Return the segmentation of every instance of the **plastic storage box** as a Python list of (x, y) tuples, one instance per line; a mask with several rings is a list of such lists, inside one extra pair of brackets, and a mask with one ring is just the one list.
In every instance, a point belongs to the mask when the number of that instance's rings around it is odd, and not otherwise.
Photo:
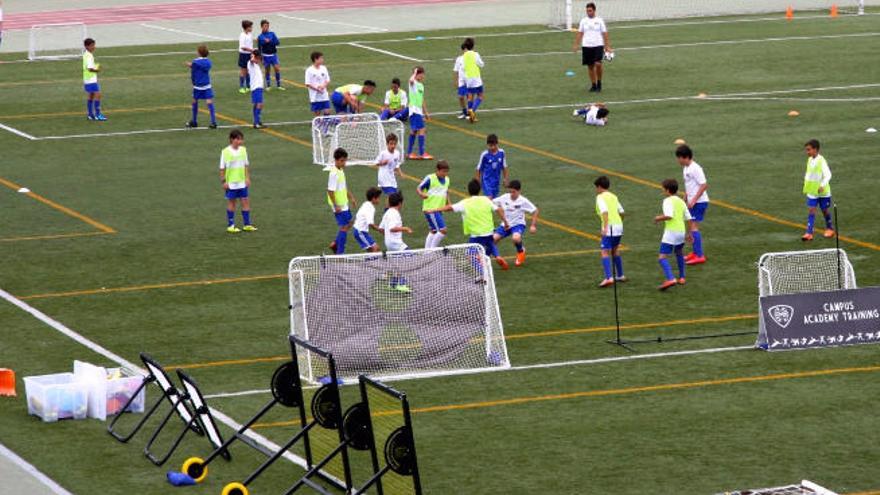
[(88, 409), (88, 385), (76, 380), (73, 373), (62, 373), (49, 375), (26, 377), (24, 379), (29, 414), (37, 415), (45, 422), (53, 422), (64, 418), (83, 419), (87, 417)]
[[(143, 377), (126, 375), (118, 368), (107, 369), (79, 361), (74, 361), (74, 378), (85, 385), (89, 393), (88, 406), (88, 417), (103, 420), (107, 417), (118, 413), (134, 394), (143, 381)], [(145, 404), (145, 391), (141, 390), (136, 398), (129, 407), (128, 412), (143, 413)]]

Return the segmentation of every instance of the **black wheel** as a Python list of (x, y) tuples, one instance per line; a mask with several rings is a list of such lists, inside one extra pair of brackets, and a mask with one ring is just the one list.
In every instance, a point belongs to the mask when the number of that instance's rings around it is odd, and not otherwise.
[(276, 369), (271, 381), (271, 391), (276, 401), (286, 407), (295, 407), (301, 404), (302, 400), (302, 393), (298, 371), (292, 362), (288, 362)]
[(386, 461), (391, 470), (398, 474), (408, 476), (413, 474), (416, 464), (415, 451), (411, 434), (406, 426), (401, 426), (392, 432), (386, 440), (384, 452)]
[(338, 419), (340, 406), (339, 401), (338, 390), (335, 384), (327, 384), (318, 389), (312, 399), (311, 406), (312, 415), (317, 423), (321, 426), (327, 429), (334, 429), (338, 427)]
[(369, 408), (363, 403), (359, 403), (350, 407), (343, 417), (343, 432), (346, 440), (351, 448), (362, 451), (370, 449), (373, 443), (373, 435), (370, 427)]

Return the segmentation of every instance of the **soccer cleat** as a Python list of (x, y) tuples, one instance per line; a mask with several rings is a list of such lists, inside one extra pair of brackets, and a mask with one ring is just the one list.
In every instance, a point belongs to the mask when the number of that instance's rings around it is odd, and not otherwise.
[(517, 253), (515, 261), (515, 266), (520, 266), (524, 264), (525, 262), (525, 251), (520, 251), (522, 252)]
[(823, 237), (828, 238), (833, 238), (836, 234), (834, 230), (832, 229), (826, 229), (824, 232)]
[(394, 285), (394, 289), (399, 292), (404, 293), (410, 293), (413, 291), (405, 284), (399, 284), (395, 286)]
[(504, 258), (500, 257), (496, 257), (496, 260), (499, 265), (502, 269), (503, 270), (507, 270), (509, 269), (509, 265)]
[(688, 261), (696, 257), (696, 255), (694, 252), (690, 252), (692, 253), (687, 254), (684, 259), (687, 261)]
[(411, 153), (406, 157), (410, 160), (418, 160), (422, 159), (420, 156), (415, 153)]
[(624, 275), (620, 276), (615, 278), (616, 282), (619, 282), (623, 283), (628, 282), (628, 278)]
[(185, 125), (186, 128), (196, 128), (198, 127), (198, 123), (195, 121), (187, 121)]
[(469, 117), (463, 113), (462, 113), (457, 116), (457, 119), (465, 119)]
[(427, 153), (425, 153), (418, 158), (421, 160), (433, 160), (434, 158), (433, 156)]
[(801, 238), (801, 240), (805, 242), (808, 241), (812, 241), (813, 239), (813, 234), (811, 233), (805, 233)]
[(676, 285), (677, 281), (674, 279), (670, 280), (667, 280), (663, 282), (659, 287), (658, 285), (658, 290), (663, 291), (667, 290), (667, 289)]
[(241, 232), (241, 229), (238, 228), (233, 225), (228, 227), (227, 227), (226, 231), (229, 233), (233, 233), (232, 234)]
[(211, 129), (217, 129), (217, 127), (218, 127), (216, 123), (212, 123), (208, 126), (210, 130)]
[(88, 115), (87, 118), (88, 120), (93, 121), (95, 120), (95, 117), (92, 115)]
[(334, 241), (329, 244), (329, 250), (335, 253), (336, 251), (337, 245), (336, 241)]
[(282, 86), (281, 87), (280, 85), (276, 87), (277, 90), (282, 91), (286, 91), (286, 88)]
[(686, 284), (686, 280), (684, 277), (680, 277), (677, 281), (678, 285), (684, 285)]
[(598, 90), (596, 86), (594, 85), (590, 88), (589, 92), (597, 92)]
[(702, 264), (706, 263), (707, 259), (705, 256), (696, 256), (688, 260), (686, 258), (685, 264), (688, 265), (693, 265)]
[(243, 94), (247, 93), (247, 89), (243, 87), (242, 86), (239, 90), (239, 93)]
[(468, 120), (472, 123), (474, 123), (478, 121), (475, 111), (473, 109), (469, 109), (468, 112)]
[(266, 93), (271, 91), (271, 87), (272, 86), (268, 85), (265, 88)]
[(253, 126), (254, 129), (262, 129), (268, 127), (261, 123), (255, 123)]
[(609, 279), (605, 279), (597, 286), (600, 288), (604, 288), (612, 286), (616, 282), (611, 278), (607, 278)]
[(258, 230), (259, 229), (252, 225), (245, 225), (242, 230), (246, 231), (247, 232), (253, 232)]
[(98, 121), (106, 121), (108, 120), (103, 114), (99, 114), (95, 116), (95, 120)]

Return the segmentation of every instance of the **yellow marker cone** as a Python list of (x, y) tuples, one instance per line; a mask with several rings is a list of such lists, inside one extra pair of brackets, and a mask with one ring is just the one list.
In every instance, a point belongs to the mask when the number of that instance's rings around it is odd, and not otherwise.
[(799, 116), (801, 114), (796, 110), (792, 110), (788, 112), (788, 116), (793, 117)]
[(674, 140), (674, 144), (677, 145), (682, 145), (686, 144), (686, 142), (685, 140), (681, 138), (678, 138)]

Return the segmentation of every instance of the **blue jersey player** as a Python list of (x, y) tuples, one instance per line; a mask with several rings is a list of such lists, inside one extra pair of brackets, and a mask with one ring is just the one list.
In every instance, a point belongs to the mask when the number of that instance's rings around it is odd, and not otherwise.
[(499, 195), (502, 185), (507, 186), (509, 173), (506, 158), (505, 151), (498, 146), (498, 137), (494, 134), (487, 135), (487, 150), (482, 153), (479, 160), (476, 168), (475, 179), (480, 182), (484, 194), (491, 199), (495, 199)]
[(274, 32), (270, 31), (270, 22), (264, 18), (261, 22), (261, 32), (257, 39), (260, 52), (263, 54), (263, 63), (265, 68), (266, 86), (266, 92), (271, 88), (270, 68), (274, 68), (276, 85), (277, 89), (283, 91), (287, 88), (282, 87), (281, 80), (280, 66), (277, 52), (277, 48), (281, 43)]
[(212, 66), (210, 59), (208, 59), (209, 51), (205, 45), (200, 45), (197, 50), (199, 56), (191, 61), (184, 64), (191, 69), (191, 79), (193, 87), (192, 114), (192, 119), (185, 126), (192, 128), (198, 127), (199, 100), (206, 100), (207, 105), (210, 112), (211, 121), (210, 128), (217, 129), (215, 111), (215, 107), (213, 101), (214, 94), (212, 88), (210, 73)]

